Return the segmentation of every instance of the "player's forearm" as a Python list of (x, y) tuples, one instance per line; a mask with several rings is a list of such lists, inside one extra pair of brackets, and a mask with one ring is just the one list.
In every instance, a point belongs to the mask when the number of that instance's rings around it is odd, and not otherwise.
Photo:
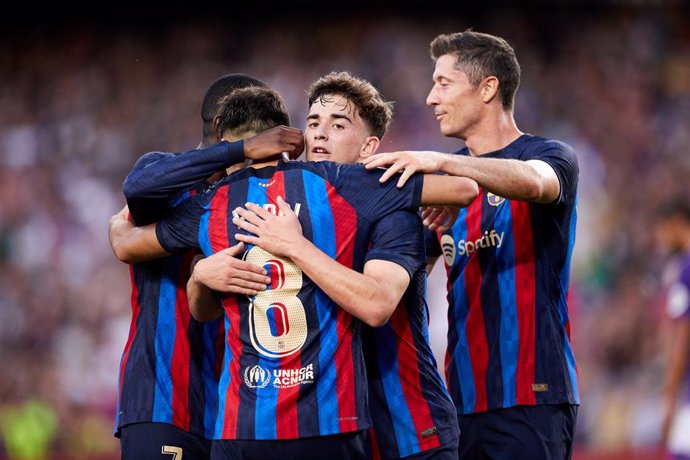
[(478, 194), (478, 185), (474, 180), (464, 177), (458, 177), (447, 175), (424, 174), (421, 201), (422, 206), (443, 206), (466, 207), (474, 200)]
[(187, 294), (190, 312), (197, 321), (208, 321), (216, 319), (222, 315), (222, 309), (217, 299), (214, 295), (211, 289), (210, 289), (200, 282), (192, 275), (188, 281), (187, 286)]
[(682, 321), (675, 325), (673, 333), (670, 342), (670, 347), (667, 356), (667, 361), (663, 393), (666, 404), (670, 405), (674, 404), (681, 390), (683, 380), (690, 361), (688, 350), (690, 350), (690, 321)]
[(289, 256), (306, 275), (323, 290), (326, 295), (347, 312), (373, 327), (379, 327), (387, 322), (400, 300), (401, 294), (381, 286), (377, 280), (344, 266), (323, 252), (306, 239), (304, 244), (293, 250)]
[(529, 165), (522, 161), (510, 159), (484, 158), (455, 155), (444, 155), (439, 170), (455, 176), (463, 176), (473, 179), (479, 186), (488, 191), (505, 198), (523, 201), (538, 201), (544, 194), (543, 185), (538, 173)]
[(132, 264), (170, 255), (170, 254), (161, 247), (156, 237), (154, 225), (150, 225), (142, 227), (137, 227), (131, 222), (114, 216), (110, 221), (109, 230), (109, 238), (112, 250), (117, 258), (121, 261), (130, 264)]

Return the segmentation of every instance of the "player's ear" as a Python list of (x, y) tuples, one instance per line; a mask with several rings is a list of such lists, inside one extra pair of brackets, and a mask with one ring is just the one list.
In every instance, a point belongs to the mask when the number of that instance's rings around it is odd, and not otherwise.
[(499, 83), (498, 79), (494, 76), (489, 76), (483, 80), (480, 84), (480, 92), (483, 102), (488, 103), (490, 102), (497, 96), (499, 88)]
[(221, 119), (220, 115), (218, 115), (213, 118), (213, 130), (216, 134), (216, 139), (218, 140), (222, 139), (222, 134), (220, 131), (220, 125)]
[(381, 142), (379, 138), (375, 136), (368, 136), (365, 140), (360, 151), (360, 161), (372, 155), (377, 151), (379, 147)]

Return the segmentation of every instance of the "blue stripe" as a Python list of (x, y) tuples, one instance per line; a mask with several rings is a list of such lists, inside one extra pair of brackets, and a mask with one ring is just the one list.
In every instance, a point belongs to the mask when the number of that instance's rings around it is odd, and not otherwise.
[[(474, 412), (474, 406), (476, 402), (476, 393), (469, 349), (465, 330), (469, 304), (464, 283), (463, 270), (469, 259), (466, 255), (456, 254), (454, 265), (459, 275), (452, 287), (454, 301), (448, 305), (454, 305), (454, 317), (452, 322), (455, 326), (457, 337), (457, 342), (453, 354), (457, 371), (457, 377), (460, 383), (462, 396), (463, 412), (469, 413)], [(467, 237), (467, 212), (464, 208), (451, 230), (455, 243)]]
[[(566, 297), (566, 293), (568, 292), (570, 275), (570, 266), (572, 254), (575, 242), (577, 215), (577, 197), (576, 197), (571, 216), (568, 237), (568, 250), (566, 260), (563, 269), (560, 274), (560, 288), (562, 295), (562, 301), (558, 309), (563, 327), (568, 320), (568, 315)], [(568, 338), (564, 330), (564, 350), (568, 367), (568, 372), (575, 401), (579, 403), (579, 392), (578, 388), (576, 367), (574, 355)]]
[(519, 334), (517, 313), (515, 271), (514, 248), (514, 236), (512, 230), (512, 220), (510, 202), (506, 199), (495, 212), (495, 228), (499, 235), (503, 233), (502, 247), (497, 247), (495, 259), (500, 265), (496, 267), (498, 272), (498, 281), (501, 306), (500, 329), (499, 333), (500, 339), (500, 350), (503, 386), (503, 407), (510, 407), (516, 404), (516, 376), (518, 360), (519, 342)]
[[(317, 394), (319, 421), (319, 429), (321, 434), (329, 434), (339, 431), (337, 397), (335, 393), (337, 376), (334, 357), (338, 343), (334, 303), (317, 287), (314, 291), (315, 306), (320, 328), (319, 371), (317, 382)], [(315, 245), (332, 258), (336, 258), (335, 236), (335, 225), (327, 194), (327, 190), (323, 180), (303, 170), (303, 179), (306, 200), (312, 228), (312, 241)]]
[[(263, 388), (256, 388), (255, 427), (255, 432), (257, 439), (277, 439), (277, 412), (278, 390), (270, 383)], [(248, 180), (247, 201), (261, 206), (266, 205), (268, 201), (265, 187), (259, 184), (264, 184), (268, 181), (255, 177), (250, 177)], [(273, 370), (280, 368), (280, 359), (267, 359), (259, 356), (258, 363), (262, 368), (269, 370), (272, 380)], [(251, 249), (254, 245), (248, 245), (247, 250)]]
[(176, 198), (171, 207), (176, 207), (181, 203), (191, 196), (191, 194), (190, 190), (187, 190), (183, 192)]
[(397, 345), (391, 327), (388, 325), (376, 330), (374, 336), (377, 342), (377, 358), (387, 407), (391, 417), (400, 457), (404, 457), (420, 452), (420, 448), (413, 419), (405, 400), (405, 397), (400, 380), (400, 371), (397, 356)]
[(205, 212), (200, 216), (199, 230), (198, 239), (200, 248), (205, 255), (208, 256), (212, 255), (213, 253), (211, 246), (209, 235), (210, 206), (210, 202), (204, 205)]
[[(227, 344), (227, 339), (224, 345), (225, 350), (223, 360), (223, 367), (221, 371), (218, 389), (219, 400), (218, 415), (215, 426), (215, 434), (214, 438), (218, 439), (222, 438), (226, 412), (226, 395), (231, 379), (230, 364), (233, 358), (231, 351)], [(224, 324), (227, 338), (231, 331), (231, 324), (228, 316), (224, 314)]]
[(204, 434), (206, 438), (212, 438), (213, 434), (214, 424), (216, 420), (218, 403), (218, 387), (214, 371), (214, 367), (217, 357), (215, 347), (216, 332), (218, 329), (219, 320), (207, 322), (202, 325), (202, 339), (204, 354), (202, 362), (202, 376), (204, 388)]
[[(158, 306), (158, 314), (155, 339), (156, 369), (156, 385), (155, 389), (152, 422), (172, 422), (172, 382), (170, 372), (176, 332), (175, 314), (176, 308), (176, 284), (169, 272), (161, 277)], [(171, 263), (167, 267), (173, 267), (177, 264)]]

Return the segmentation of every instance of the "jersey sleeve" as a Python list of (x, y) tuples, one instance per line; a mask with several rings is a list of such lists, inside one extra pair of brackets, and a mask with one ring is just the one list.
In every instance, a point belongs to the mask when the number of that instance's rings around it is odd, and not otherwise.
[(689, 257), (677, 281), (669, 287), (667, 298), (667, 313), (671, 319), (678, 320), (690, 320), (690, 259)]
[(579, 169), (577, 158), (573, 149), (568, 145), (562, 142), (554, 140), (549, 140), (544, 144), (544, 148), (540, 149), (534, 155), (524, 160), (540, 160), (545, 162), (553, 168), (560, 182), (560, 193), (558, 198), (554, 204), (558, 205), (564, 203), (574, 203), (576, 198)]
[(178, 154), (162, 152), (153, 152), (146, 154), (139, 159), (123, 183), (123, 190), (131, 214), (136, 225), (145, 225), (159, 220), (165, 216), (170, 206), (171, 197), (175, 194), (198, 183), (230, 165), (244, 161), (244, 148), (243, 141), (231, 142), (223, 141), (204, 149), (198, 149)]
[(164, 219), (158, 222), (155, 227), (157, 239), (162, 247), (167, 251), (174, 254), (193, 248), (200, 248), (199, 235), (199, 230), (202, 218), (205, 212), (205, 204), (208, 198), (208, 192), (206, 193), (193, 196), (186, 200), (178, 206)]
[(345, 198), (357, 209), (359, 214), (373, 221), (389, 213), (399, 210), (404, 210), (417, 212), (421, 204), (423, 174), (414, 174), (401, 189), (397, 187), (397, 175), (380, 184), (379, 179), (386, 170), (379, 168), (370, 171), (360, 164), (338, 165), (334, 163), (329, 163), (330, 180), (335, 186), (339, 194)]
[(423, 234), (426, 258), (433, 258), (440, 257), (442, 254), (441, 246), (440, 245), (436, 231), (431, 231), (424, 225)]
[(375, 222), (370, 239), (371, 246), (367, 253), (365, 261), (374, 260), (386, 260), (397, 264), (405, 268), (412, 279), (415, 272), (424, 267), (424, 249), (422, 233), (423, 226), (419, 215), (409, 211), (396, 211)]

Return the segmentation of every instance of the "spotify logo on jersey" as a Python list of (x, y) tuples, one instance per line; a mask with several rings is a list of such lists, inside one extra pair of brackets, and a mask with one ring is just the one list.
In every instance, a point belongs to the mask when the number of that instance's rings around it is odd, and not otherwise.
[(452, 236), (445, 233), (441, 238), (441, 247), (444, 259), (447, 266), (451, 266), (455, 259), (456, 255), (455, 242)]

